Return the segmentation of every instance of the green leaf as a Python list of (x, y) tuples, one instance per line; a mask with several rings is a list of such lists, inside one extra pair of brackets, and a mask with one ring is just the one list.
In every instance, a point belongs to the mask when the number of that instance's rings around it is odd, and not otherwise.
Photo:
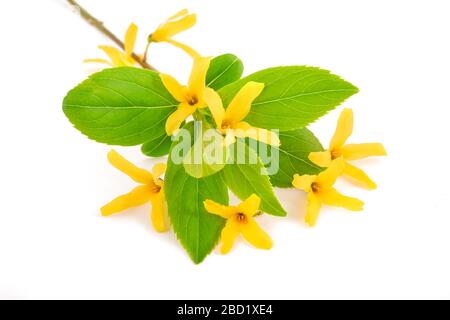
[(224, 54), (214, 58), (211, 62), (207, 74), (206, 78), (206, 82), (207, 86), (213, 89), (217, 90), (231, 83), (240, 79), (242, 75), (243, 71), (243, 63), (239, 58), (234, 55), (230, 54)]
[[(266, 168), (273, 165), (273, 162), (278, 160), (279, 166), (277, 173), (269, 176), (273, 186), (285, 188), (291, 188), (294, 174), (304, 175), (305, 174), (315, 175), (321, 172), (323, 169), (310, 161), (308, 157), (311, 152), (323, 151), (323, 148), (320, 142), (311, 131), (306, 128), (297, 129), (297, 130), (280, 132), (279, 136), (281, 143), (280, 147), (276, 148), (272, 146), (273, 150), (269, 148), (268, 159), (271, 163), (265, 163)], [(268, 146), (261, 144), (262, 148), (267, 147)]]
[[(225, 182), (233, 193), (240, 199), (243, 200), (247, 199), (253, 193), (257, 195), (261, 198), (261, 210), (269, 214), (277, 216), (287, 216), (286, 212), (282, 207), (275, 195), (268, 175), (263, 174), (265, 170), (261, 161), (255, 151), (251, 149), (243, 142), (238, 139), (234, 146), (236, 150), (245, 150), (246, 161), (240, 161), (237, 156), (232, 163), (227, 164), (221, 172)], [(235, 156), (237, 154), (235, 150), (234, 152)], [(249, 161), (249, 159), (253, 159), (254, 161)]]
[(220, 174), (216, 174), (205, 178), (197, 179), (187, 174), (184, 169), (182, 164), (175, 164), (169, 156), (168, 167), (165, 176), (165, 189), (166, 197), (170, 219), (177, 237), (193, 261), (198, 264), (208, 255), (219, 241), (221, 231), (225, 223), (225, 219), (209, 213), (205, 209), (203, 203), (207, 198), (227, 206), (228, 202), (228, 190)]
[[(172, 145), (172, 137), (167, 135), (164, 131), (161, 136), (156, 137), (144, 143), (141, 148), (142, 153), (150, 157), (160, 157), (164, 156), (168, 154)], [(184, 121), (180, 127), (184, 126), (185, 122)]]
[(168, 154), (171, 146), (172, 144), (171, 137), (166, 135), (164, 132), (164, 135), (158, 137), (149, 141), (148, 141), (142, 145), (141, 149), (142, 153), (150, 157), (161, 157)]
[(297, 129), (306, 126), (336, 107), (352, 95), (359, 91), (356, 87), (328, 71), (313, 67), (301, 66), (292, 66), (288, 67), (278, 67), (262, 70), (246, 77), (223, 88), (219, 92), (223, 99), (226, 106), (243, 85), (250, 81), (265, 83), (265, 88), (259, 97), (254, 100), (250, 113), (244, 120), (257, 127), (285, 131)]
[(206, 177), (215, 173), (223, 169), (226, 163), (226, 152), (225, 148), (221, 147), (223, 144), (223, 136), (215, 130), (205, 131), (210, 128), (203, 122), (195, 122), (194, 126), (186, 126), (186, 128), (191, 128), (190, 133), (193, 138), (190, 150), (187, 153), (183, 160), (183, 166), (188, 174), (196, 178)]
[(154, 71), (125, 67), (108, 69), (92, 75), (85, 81), (69, 92), (63, 102), (63, 111), (75, 127), (91, 139), (108, 144), (129, 146), (142, 144), (164, 134), (165, 134), (165, 120), (176, 108), (178, 104), (163, 85), (158, 74)]

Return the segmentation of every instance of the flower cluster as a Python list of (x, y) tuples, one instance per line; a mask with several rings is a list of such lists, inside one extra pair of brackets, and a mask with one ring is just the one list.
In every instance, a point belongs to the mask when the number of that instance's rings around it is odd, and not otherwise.
[(336, 191), (333, 186), (339, 176), (343, 175), (350, 178), (354, 181), (363, 185), (370, 189), (375, 189), (376, 185), (362, 170), (348, 163), (349, 160), (357, 160), (372, 156), (382, 156), (387, 154), (382, 144), (378, 143), (350, 144), (343, 146), (353, 130), (353, 113), (351, 109), (344, 109), (340, 116), (336, 130), (331, 142), (328, 150), (321, 152), (313, 152), (309, 154), (309, 159), (318, 165), (327, 168), (318, 175), (295, 175), (292, 183), (294, 187), (307, 192), (308, 206), (305, 221), (308, 225), (313, 226), (315, 225), (322, 204), (341, 207), (354, 211), (361, 211), (364, 203), (357, 199), (345, 196)]
[[(85, 62), (103, 63), (113, 67), (141, 67), (137, 59), (146, 61), (151, 44), (165, 42), (181, 49), (192, 58), (192, 70), (187, 84), (183, 85), (171, 75), (158, 73), (159, 80), (176, 103), (171, 113), (165, 119), (165, 134), (168, 138), (175, 136), (181, 127), (193, 117), (201, 120), (216, 131), (223, 139), (223, 147), (228, 148), (235, 144), (237, 140), (254, 140), (274, 148), (283, 148), (281, 136), (269, 129), (275, 129), (273, 125), (251, 119), (252, 107), (268, 85), (267, 82), (248, 80), (235, 90), (229, 90), (234, 94), (226, 99), (217, 89), (209, 86), (206, 78), (211, 65), (212, 58), (200, 54), (192, 48), (173, 39), (177, 34), (190, 28), (196, 23), (196, 15), (183, 10), (168, 19), (149, 35), (145, 52), (138, 56), (134, 52), (138, 30), (136, 24), (131, 24), (126, 32), (123, 50), (109, 46), (99, 46), (110, 59), (89, 59)], [(342, 207), (354, 211), (362, 211), (364, 203), (357, 199), (343, 195), (335, 189), (334, 185), (338, 178), (342, 176), (367, 189), (375, 189), (376, 185), (366, 173), (349, 162), (373, 156), (383, 156), (387, 154), (381, 143), (345, 144), (353, 130), (353, 110), (344, 108), (339, 118), (336, 130), (326, 150), (319, 148), (308, 153), (307, 159), (301, 160), (316, 170), (316, 174), (309, 174), (294, 166), (294, 173), (286, 177), (292, 186), (306, 193), (307, 199), (307, 206), (304, 220), (307, 225), (312, 226), (316, 224), (322, 205)], [(150, 172), (134, 165), (113, 150), (108, 155), (109, 162), (140, 185), (128, 193), (120, 196), (101, 208), (102, 215), (107, 216), (150, 202), (152, 206), (151, 220), (156, 232), (167, 232), (170, 228), (170, 207), (166, 194), (167, 188), (176, 188), (167, 184), (160, 178), (166, 170), (166, 164), (156, 164)], [(203, 209), (207, 214), (218, 217), (222, 253), (229, 253), (236, 239), (240, 235), (256, 248), (271, 249), (273, 242), (269, 235), (258, 226), (256, 218), (265, 211), (263, 193), (246, 190), (237, 194), (244, 201), (238, 205), (229, 205), (213, 199), (207, 198), (202, 201)], [(337, 101), (333, 107), (341, 103)], [(254, 123), (262, 123), (261, 127)]]

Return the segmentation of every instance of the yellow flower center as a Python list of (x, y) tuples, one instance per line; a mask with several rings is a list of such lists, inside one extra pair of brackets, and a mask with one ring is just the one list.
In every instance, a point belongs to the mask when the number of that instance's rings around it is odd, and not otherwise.
[(246, 224), (248, 222), (247, 217), (244, 213), (237, 213), (235, 219), (236, 217), (237, 222), (239, 223)]
[(340, 150), (331, 150), (330, 155), (331, 153), (331, 159), (334, 160), (340, 157), (341, 155), (339, 151)]
[(197, 96), (195, 95), (188, 95), (187, 99), (187, 103), (191, 106), (196, 106), (194, 105), (198, 104), (199, 100)]
[(156, 193), (155, 194), (160, 192), (162, 188), (162, 187), (155, 184), (153, 185), (149, 185), (149, 189), (150, 188), (152, 193)]
[(223, 130), (230, 129), (231, 127), (231, 123), (229, 123), (229, 122), (225, 120), (225, 121), (222, 122), (221, 129)]
[(320, 187), (319, 183), (315, 182), (311, 184), (311, 188), (314, 193), (316, 193), (320, 192), (321, 187)]

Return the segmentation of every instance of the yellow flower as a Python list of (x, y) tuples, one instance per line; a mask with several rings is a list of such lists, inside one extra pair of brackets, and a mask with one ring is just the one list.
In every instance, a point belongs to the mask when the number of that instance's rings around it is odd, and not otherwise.
[(98, 46), (109, 57), (110, 61), (103, 59), (88, 59), (83, 62), (89, 63), (102, 63), (107, 64), (113, 67), (131, 66), (135, 66), (137, 62), (135, 60), (132, 55), (134, 50), (138, 29), (138, 27), (133, 23), (131, 23), (126, 33), (125, 38), (124, 44), (125, 50), (124, 52), (114, 47), (110, 46)]
[(294, 187), (307, 192), (307, 213), (305, 217), (305, 221), (309, 226), (315, 226), (322, 204), (341, 207), (354, 211), (358, 211), (362, 210), (364, 203), (358, 199), (345, 196), (339, 193), (333, 186), (339, 175), (341, 175), (345, 167), (344, 159), (340, 158), (332, 161), (328, 168), (318, 175), (304, 175), (300, 176), (297, 174), (295, 175), (292, 183)]
[(348, 176), (370, 189), (376, 189), (376, 184), (368, 176), (367, 174), (360, 169), (347, 162), (350, 160), (356, 160), (372, 156), (382, 156), (387, 155), (383, 145), (379, 143), (349, 144), (345, 145), (345, 142), (352, 133), (353, 129), (353, 111), (350, 109), (344, 109), (340, 116), (335, 133), (330, 143), (328, 150), (321, 152), (313, 152), (309, 155), (309, 159), (316, 164), (322, 167), (328, 167), (335, 158), (344, 157), (345, 163), (344, 175)]
[(120, 196), (101, 208), (101, 212), (103, 216), (108, 216), (130, 208), (140, 206), (148, 202), (152, 202), (152, 208), (151, 217), (152, 223), (156, 231), (161, 232), (165, 232), (169, 230), (168, 217), (164, 194), (164, 186), (163, 181), (159, 178), (165, 171), (166, 165), (161, 163), (154, 166), (151, 173), (144, 169), (135, 166), (120, 155), (116, 151), (111, 150), (108, 155), (109, 162), (115, 167), (126, 174), (135, 181), (142, 184), (134, 189), (129, 193)]
[(249, 113), (251, 108), (252, 102), (260, 95), (264, 88), (264, 83), (250, 82), (245, 84), (235, 96), (225, 111), (222, 100), (218, 93), (209, 88), (206, 89), (204, 98), (210, 110), (216, 124), (218, 131), (226, 135), (225, 144), (229, 145), (235, 142), (235, 137), (242, 138), (248, 137), (275, 146), (279, 146), (280, 142), (278, 136), (274, 133), (268, 130), (259, 128), (252, 127), (249, 123), (243, 121)]
[(184, 9), (172, 16), (159, 26), (149, 37), (149, 43), (154, 42), (166, 42), (171, 44), (183, 50), (191, 56), (191, 57), (196, 58), (200, 56), (195, 50), (188, 46), (184, 44), (178, 42), (172, 39), (172, 37), (190, 28), (195, 25), (196, 21), (196, 14), (188, 14), (188, 10)]
[(249, 198), (237, 206), (225, 206), (217, 203), (211, 200), (204, 201), (205, 209), (209, 212), (227, 219), (226, 225), (222, 231), (221, 238), (222, 245), (221, 248), (221, 253), (224, 254), (228, 253), (232, 247), (236, 238), (240, 233), (250, 243), (257, 248), (262, 249), (269, 249), (272, 247), (273, 243), (271, 239), (257, 224), (254, 217), (257, 212), (260, 205), (260, 198), (253, 193)]
[(206, 104), (204, 100), (204, 94), (206, 86), (205, 81), (210, 62), (210, 58), (202, 57), (194, 59), (193, 66), (189, 81), (187, 86), (182, 86), (176, 79), (169, 75), (163, 74), (159, 74), (163, 84), (170, 93), (179, 103), (177, 110), (169, 116), (166, 122), (166, 131), (168, 135), (171, 135), (178, 130), (182, 122), (191, 115), (199, 108), (205, 108)]

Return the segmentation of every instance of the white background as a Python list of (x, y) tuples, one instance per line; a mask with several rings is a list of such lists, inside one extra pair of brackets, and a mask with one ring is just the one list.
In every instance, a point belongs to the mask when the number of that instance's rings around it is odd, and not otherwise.
[[(141, 51), (147, 33), (168, 16), (185, 7), (198, 13), (198, 26), (176, 38), (191, 45), (205, 55), (216, 55), (227, 52), (235, 53), (244, 61), (247, 74), (270, 66), (304, 64), (326, 68), (358, 86), (362, 91), (344, 104), (355, 110), (355, 129), (351, 142), (383, 141), (389, 153), (388, 157), (358, 162), (380, 186), (376, 191), (365, 191), (340, 181), (338, 187), (343, 193), (361, 198), (366, 202), (364, 213), (353, 213), (334, 208), (323, 209), (316, 228), (306, 228), (302, 222), (305, 204), (304, 194), (295, 190), (276, 190), (289, 215), (286, 219), (266, 217), (259, 220), (276, 243), (272, 251), (258, 251), (240, 240), (227, 257), (214, 252), (200, 266), (192, 263), (171, 233), (161, 235), (154, 232), (148, 220), (149, 205), (109, 218), (101, 218), (99, 208), (114, 197), (131, 189), (134, 183), (107, 163), (106, 156), (109, 147), (90, 141), (73, 128), (62, 113), (61, 103), (65, 93), (92, 72), (92, 67), (80, 63), (85, 58), (102, 56), (95, 46), (110, 42), (84, 22), (61, 0), (31, 1), (2, 1), (0, 12), (1, 47), (0, 190), (0, 298), (221, 298), (246, 299), (308, 298), (450, 298), (450, 224), (449, 119), (450, 25), (448, 1), (401, 1), (317, 0), (313, 1), (209, 0), (175, 1), (101, 0), (79, 1), (121, 36), (132, 20), (141, 27)], [(152, 62), (159, 69), (185, 80), (190, 68), (190, 59), (177, 49), (161, 43), (151, 49)], [(340, 111), (341, 107), (313, 124), (312, 128), (327, 145)], [(150, 167), (152, 162), (143, 156), (137, 148), (117, 149), (137, 164)]]

